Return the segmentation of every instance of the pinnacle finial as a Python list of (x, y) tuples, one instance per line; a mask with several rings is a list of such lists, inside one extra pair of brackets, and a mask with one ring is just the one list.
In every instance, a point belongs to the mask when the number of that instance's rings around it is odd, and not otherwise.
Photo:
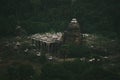
[(71, 21), (71, 23), (77, 23), (77, 19), (75, 18), (74, 17)]

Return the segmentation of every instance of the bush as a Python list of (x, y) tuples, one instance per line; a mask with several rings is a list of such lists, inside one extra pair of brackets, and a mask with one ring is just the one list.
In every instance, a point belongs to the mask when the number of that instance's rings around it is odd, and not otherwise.
[(8, 76), (10, 80), (17, 80), (15, 79), (20, 80), (28, 80), (32, 78), (34, 74), (34, 70), (32, 66), (30, 65), (25, 64), (21, 64), (15, 63), (16, 64), (12, 64), (12, 65), (8, 67), (8, 75), (6, 76)]

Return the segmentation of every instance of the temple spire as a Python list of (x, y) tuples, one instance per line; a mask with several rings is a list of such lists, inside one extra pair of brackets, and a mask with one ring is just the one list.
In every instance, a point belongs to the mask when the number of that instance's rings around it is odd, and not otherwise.
[(70, 43), (75, 44), (80, 44), (81, 39), (80, 41), (81, 37), (80, 39), (80, 27), (78, 22), (76, 18), (73, 18), (70, 22), (67, 29), (64, 33), (63, 37), (64, 39), (63, 38), (64, 43), (69, 43), (72, 44)]

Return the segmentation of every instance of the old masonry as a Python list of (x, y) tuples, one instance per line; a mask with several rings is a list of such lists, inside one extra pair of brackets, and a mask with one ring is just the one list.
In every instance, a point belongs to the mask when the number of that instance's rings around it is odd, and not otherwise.
[(81, 44), (80, 29), (80, 27), (78, 21), (77, 22), (76, 18), (73, 18), (69, 24), (67, 28), (64, 32), (50, 33), (38, 34), (40, 33), (35, 34), (31, 36), (32, 44), (33, 45), (37, 47), (40, 51), (41, 52), (52, 53), (56, 53), (56, 52), (61, 45), (66, 44), (72, 44), (70, 43), (78, 45)]

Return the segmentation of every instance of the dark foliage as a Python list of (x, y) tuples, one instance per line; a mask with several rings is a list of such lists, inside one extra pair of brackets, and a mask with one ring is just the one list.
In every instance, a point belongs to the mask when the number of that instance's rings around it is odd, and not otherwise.
[(0, 18), (0, 35), (12, 35), (14, 34), (14, 30), (16, 26), (18, 24), (22, 26), (30, 33), (43, 32), (50, 31), (50, 29), (54, 29), (56, 31), (62, 31), (67, 27), (68, 21), (74, 17), (76, 17), (80, 23), (81, 27), (81, 30), (84, 34), (84, 32), (91, 33), (96, 33), (101, 34), (110, 38), (119, 37), (120, 33), (119, 22), (119, 14), (120, 14), (119, 10), (120, 8), (119, 1), (111, 0), (110, 1), (102, 0), (101, 1), (95, 0), (90, 1), (88, 0), (77, 0), (74, 2), (72, 3), (71, 1), (73, 0), (50, 0), (19, 0), (21, 1), (15, 0), (11, 0), (13, 1), (7, 0), (1, 0), (0, 3), (0, 11), (1, 9)]
[[(17, 80), (28, 80), (28, 79), (31, 80), (33, 78), (35, 72), (32, 66), (28, 64), (20, 64), (20, 63), (14, 63), (8, 66), (8, 67), (6, 67), (6, 75), (5, 74), (3, 79), (6, 78), (6, 80), (9, 80), (10, 79), (10, 80), (15, 80), (16, 78)], [(5, 77), (6, 76), (6, 77)]]
[(97, 65), (89, 63), (79, 62), (80, 61), (76, 61), (74, 62), (67, 62), (60, 64), (48, 64), (44, 66), (42, 70), (42, 74), (41, 76), (42, 80), (68, 80), (66, 79), (73, 80), (91, 80), (89, 79), (94, 80), (102, 80), (100, 79), (104, 80), (107, 80), (120, 79), (120, 76), (119, 78), (118, 74), (112, 72), (104, 69), (103, 68), (101, 65), (102, 64), (97, 64)]

